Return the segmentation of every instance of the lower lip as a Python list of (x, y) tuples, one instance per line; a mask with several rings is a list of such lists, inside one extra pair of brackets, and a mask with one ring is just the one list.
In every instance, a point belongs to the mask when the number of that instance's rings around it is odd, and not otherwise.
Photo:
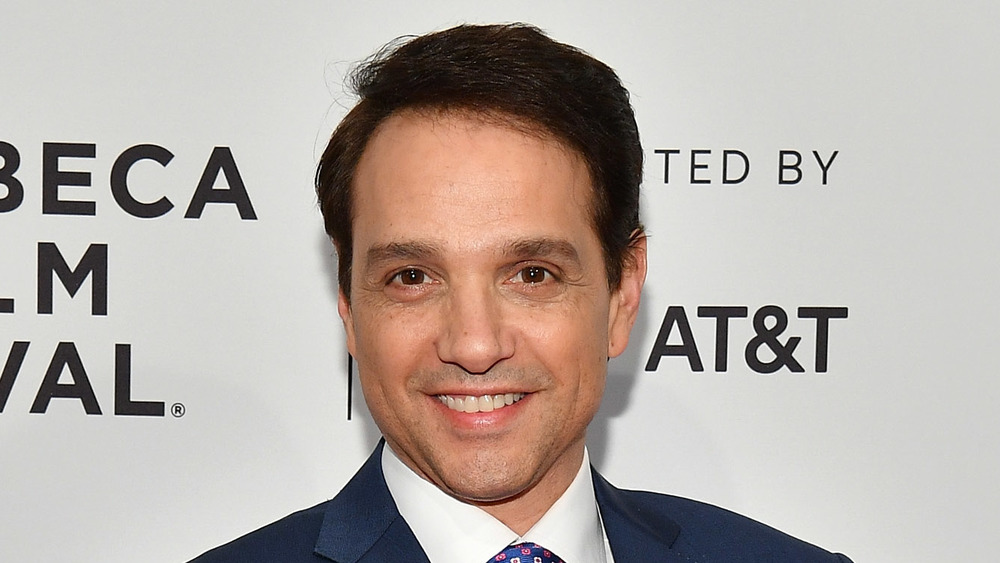
[(457, 411), (449, 408), (436, 396), (429, 397), (443, 413), (453, 426), (465, 430), (474, 430), (497, 429), (511, 423), (512, 419), (522, 410), (526, 401), (530, 401), (532, 394), (526, 394), (522, 399), (510, 405), (488, 412), (478, 412), (470, 413)]

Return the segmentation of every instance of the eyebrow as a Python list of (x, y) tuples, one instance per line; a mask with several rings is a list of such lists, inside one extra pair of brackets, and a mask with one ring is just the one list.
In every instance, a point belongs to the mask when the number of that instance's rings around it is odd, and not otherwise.
[(523, 259), (552, 257), (570, 261), (578, 265), (580, 261), (579, 255), (575, 246), (565, 239), (557, 239), (545, 237), (514, 241), (504, 247), (503, 254), (514, 258)]
[(404, 261), (425, 259), (431, 256), (440, 255), (442, 252), (440, 247), (434, 244), (412, 241), (406, 242), (395, 242), (372, 246), (366, 251), (366, 265), (369, 269), (382, 263), (394, 261)]
[[(557, 258), (571, 262), (576, 265), (580, 264), (579, 254), (575, 246), (567, 240), (547, 237), (513, 240), (501, 248), (499, 254), (512, 259), (523, 260), (538, 258)], [(366, 253), (366, 268), (373, 269), (386, 262), (405, 261), (421, 261), (445, 254), (443, 247), (438, 244), (418, 241), (406, 241), (404, 242), (393, 242), (371, 246)]]

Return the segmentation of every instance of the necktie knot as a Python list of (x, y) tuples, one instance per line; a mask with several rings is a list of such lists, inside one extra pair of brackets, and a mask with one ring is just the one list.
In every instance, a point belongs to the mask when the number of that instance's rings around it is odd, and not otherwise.
[(499, 562), (508, 563), (564, 563), (562, 559), (557, 556), (550, 551), (535, 543), (522, 543), (509, 546), (493, 558), (490, 563), (495, 563)]

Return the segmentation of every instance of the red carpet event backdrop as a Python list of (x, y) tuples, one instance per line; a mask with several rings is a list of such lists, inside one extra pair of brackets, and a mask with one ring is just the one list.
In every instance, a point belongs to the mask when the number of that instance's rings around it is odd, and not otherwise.
[(1000, 381), (992, 351), (1000, 340), (998, 155), (1000, 151), (1000, 12), (995, 3), (885, 2), (510, 2), (472, 7), (460, 2), (139, 3), (14, 3), (5, 4), (0, 25), (0, 343), (0, 561), (178, 562), (286, 514), (334, 496), (379, 439), (351, 375), (336, 306), (335, 256), (323, 230), (311, 183), (316, 162), (333, 127), (353, 102), (343, 84), (350, 66), (393, 38), (470, 22), (527, 21), (611, 64), (630, 88), (645, 150), (644, 217), (650, 236), (649, 277), (629, 351), (611, 363), (607, 393), (588, 440), (596, 466), (618, 486), (670, 492), (730, 508), (862, 562), (991, 561), (1000, 549)]

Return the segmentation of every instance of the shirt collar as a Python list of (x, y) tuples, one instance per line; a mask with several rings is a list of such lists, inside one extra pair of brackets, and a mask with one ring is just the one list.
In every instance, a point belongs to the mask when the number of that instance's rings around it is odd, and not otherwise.
[(581, 466), (569, 487), (564, 493), (543, 516), (519, 541), (530, 541), (546, 547), (565, 561), (577, 563), (605, 563), (605, 535), (598, 511), (590, 468), (589, 455), (585, 448)]
[(480, 508), (460, 501), (447, 494), (409, 469), (388, 446), (383, 449), (381, 462), (386, 483), (400, 513), (411, 529), (432, 563), (459, 561), (486, 562), (509, 545), (525, 541), (539, 543), (565, 560), (577, 563), (605, 563), (606, 544), (594, 493), (588, 454), (585, 450), (581, 467), (567, 490), (533, 527), (521, 537)]

